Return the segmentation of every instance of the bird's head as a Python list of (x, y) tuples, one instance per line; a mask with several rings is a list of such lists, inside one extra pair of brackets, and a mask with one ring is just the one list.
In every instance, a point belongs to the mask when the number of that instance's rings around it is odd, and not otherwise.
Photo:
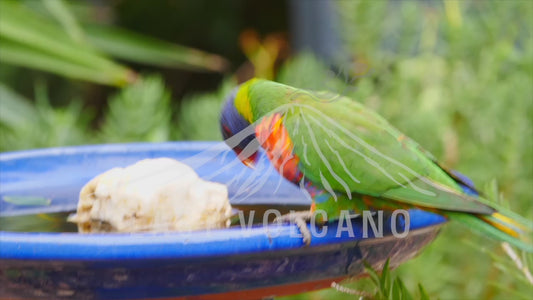
[(248, 81), (233, 90), (227, 98), (222, 110), (220, 121), (221, 129), (223, 137), (227, 145), (234, 150), (240, 160), (248, 167), (254, 167), (258, 157), (259, 144), (255, 136), (255, 130), (253, 126), (253, 117), (249, 98), (248, 97), (248, 88), (251, 81)]

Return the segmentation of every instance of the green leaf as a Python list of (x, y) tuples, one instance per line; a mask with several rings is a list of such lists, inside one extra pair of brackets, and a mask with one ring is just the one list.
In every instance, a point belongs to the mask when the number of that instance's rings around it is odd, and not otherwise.
[(135, 62), (148, 64), (171, 68), (177, 68), (204, 71), (212, 71), (221, 72), (227, 70), (228, 62), (220, 56), (208, 53), (168, 42), (115, 27), (108, 26), (88, 25), (85, 29), (88, 39), (93, 46), (102, 51), (110, 55), (118, 58)]
[(391, 298), (394, 299), (403, 299), (401, 298), (402, 292), (401, 287), (399, 283), (398, 282), (399, 279), (397, 277), (393, 284), (391, 294)]
[(365, 267), (366, 272), (368, 273), (371, 279), (374, 283), (375, 285), (379, 287), (380, 285), (380, 278), (378, 274), (377, 273), (368, 262), (364, 261), (363, 263)]
[(67, 77), (89, 81), (97, 83), (121, 86), (130, 81), (135, 77), (134, 73), (130, 71), (122, 72), (107, 72), (103, 70), (99, 70), (92, 67), (78, 64), (62, 58), (27, 46), (13, 41), (0, 38), (1, 49), (0, 56), (3, 63), (11, 64), (19, 66), (43, 70)]
[(25, 7), (9, 1), (1, 1), (0, 6), (4, 12), (0, 21), (0, 35), (4, 38), (9, 39), (28, 46), (86, 66), (91, 66), (105, 68), (113, 68), (120, 69), (122, 67), (96, 53), (92, 49), (81, 46), (72, 41), (65, 31), (60, 27), (50, 21), (38, 15)]
[[(508, 299), (517, 299), (530, 300), (531, 298), (531, 294), (526, 292), (521, 291), (516, 289), (497, 282), (491, 282), (488, 284), (492, 285), (505, 292)], [(528, 285), (531, 289), (531, 286), (528, 282)]]
[(169, 107), (170, 99), (170, 92), (166, 89), (162, 78), (155, 76), (149, 76), (143, 78), (135, 83), (126, 87), (110, 97), (109, 104), (109, 108), (106, 114), (105, 122), (102, 127), (102, 136), (106, 142), (119, 142), (148, 141), (152, 142), (165, 141), (169, 140), (170, 130), (170, 111)]
[(387, 259), (383, 268), (382, 271), (380, 278), (379, 285), (384, 297), (389, 299), (390, 293), (390, 289), (389, 287), (391, 286), (390, 281), (390, 275), (389, 264), (390, 260), (388, 259)]
[(51, 199), (37, 196), (3, 196), (3, 201), (17, 205), (26, 206), (47, 206), (51, 204)]
[(65, 76), (80, 79), (88, 80), (100, 83), (120, 86), (135, 80), (135, 74), (127, 68), (118, 64), (96, 52), (92, 48), (75, 43), (61, 27), (29, 10), (18, 2), (8, 1), (0, 1), (0, 9), (3, 13), (0, 19), (0, 40), (2, 49), (0, 53), (3, 63), (11, 64), (39, 69)]
[(282, 83), (301, 88), (306, 89), (322, 91), (330, 91), (344, 95), (350, 95), (356, 89), (351, 85), (354, 79), (349, 70), (344, 69), (340, 69), (334, 72), (331, 71), (327, 64), (326, 64), (310, 53), (305, 52), (290, 59), (281, 69), (276, 80)]
[(420, 300), (428, 300), (430, 299), (427, 293), (424, 288), (421, 284), (418, 284), (418, 287), (420, 295)]
[(51, 15), (55, 17), (57, 21), (61, 24), (63, 28), (73, 40), (80, 44), (85, 42), (84, 34), (75, 17), (70, 11), (68, 5), (62, 0), (44, 0), (43, 3), (44, 5), (51, 14)]
[[(6, 151), (33, 148), (85, 144), (92, 142), (90, 131), (86, 129), (91, 117), (91, 110), (83, 107), (81, 102), (77, 99), (73, 99), (66, 107), (54, 108), (50, 105), (46, 86), (44, 82), (40, 81), (35, 81), (35, 106), (30, 106), (25, 99), (20, 97), (16, 98), (4, 97), (0, 100), (1, 107), (0, 112), (0, 151)], [(1, 88), (0, 90), (0, 96), (4, 96)], [(14, 115), (8, 118), (9, 113)], [(12, 91), (11, 94), (16, 95)], [(7, 88), (6, 91), (10, 92)]]
[(399, 279), (398, 284), (400, 285), (402, 293), (402, 299), (405, 300), (412, 300), (413, 298), (411, 294), (404, 284), (403, 281)]
[(180, 136), (174, 136), (177, 138), (192, 140), (221, 140), (222, 136), (220, 130), (219, 118), (221, 109), (227, 96), (236, 85), (234, 79), (228, 78), (221, 84), (216, 92), (188, 95), (182, 99), (178, 118), (179, 122)]
[(13, 128), (20, 126), (24, 126), (26, 124), (35, 122), (37, 116), (37, 112), (31, 104), (29, 100), (18, 94), (2, 83), (0, 83), (0, 124)]

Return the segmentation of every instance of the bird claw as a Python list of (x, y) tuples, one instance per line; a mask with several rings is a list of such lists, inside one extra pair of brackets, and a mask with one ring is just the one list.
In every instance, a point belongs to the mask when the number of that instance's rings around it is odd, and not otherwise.
[(307, 225), (307, 221), (311, 220), (313, 214), (309, 211), (299, 211), (297, 212), (291, 212), (275, 219), (274, 222), (283, 223), (294, 223), (299, 229), (303, 237), (303, 241), (305, 246), (309, 246), (311, 242), (312, 236), (310, 231)]

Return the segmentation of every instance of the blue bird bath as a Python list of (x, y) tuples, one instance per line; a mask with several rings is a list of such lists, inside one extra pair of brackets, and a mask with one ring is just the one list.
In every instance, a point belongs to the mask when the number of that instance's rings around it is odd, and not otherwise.
[[(298, 228), (290, 224), (255, 225), (248, 229), (238, 225), (219, 230), (166, 233), (136, 233), (80, 234), (73, 232), (28, 232), (7, 231), (0, 222), (0, 298), (12, 298), (134, 299), (147, 298), (227, 299), (256, 299), (266, 296), (291, 294), (328, 287), (332, 282), (364, 274), (363, 260), (379, 270), (389, 257), (391, 266), (395, 267), (419, 253), (423, 247), (434, 239), (445, 219), (438, 215), (411, 209), (409, 234), (403, 239), (391, 235), (390, 219), (386, 219), (383, 237), (363, 237), (363, 223), (361, 218), (352, 219), (353, 236), (346, 228), (346, 224), (330, 223), (324, 237), (313, 237), (310, 247), (303, 247)], [(169, 157), (188, 163), (202, 178), (227, 184), (232, 204), (242, 210), (273, 207), (282, 211), (309, 206), (309, 201), (297, 188), (283, 179), (263, 160), (263, 165), (254, 171), (243, 166), (223, 143), (207, 142), (176, 142), (152, 144), (118, 144), (57, 148), (7, 153), (0, 154), (0, 215), (4, 220), (8, 217), (75, 211), (80, 188), (96, 175), (114, 167), (126, 166), (144, 158)], [(40, 206), (25, 206), (4, 201), (10, 197), (22, 197), (26, 196), (50, 198), (51, 204)]]

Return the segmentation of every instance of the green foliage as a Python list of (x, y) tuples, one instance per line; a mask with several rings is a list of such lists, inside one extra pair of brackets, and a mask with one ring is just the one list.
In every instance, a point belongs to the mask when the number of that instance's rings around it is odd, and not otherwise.
[(136, 75), (132, 70), (109, 59), (105, 54), (135, 62), (169, 67), (208, 71), (223, 71), (228, 67), (224, 58), (197, 50), (151, 38), (125, 30), (107, 26), (106, 27), (91, 25), (80, 26), (76, 18), (65, 1), (55, 0), (43, 1), (44, 9), (40, 13), (32, 9), (34, 5), (24, 5), (24, 2), (6, 0), (0, 2), (0, 42), (2, 46), (2, 63), (32, 68), (54, 73), (65, 77), (84, 80), (107, 85), (122, 86), (135, 81)]
[(35, 84), (35, 95), (36, 105), (32, 106), (29, 101), (16, 94), (7, 87), (0, 85), (0, 130), (0, 151), (37, 148), (67, 145), (73, 145), (84, 144), (91, 141), (87, 137), (86, 132), (91, 116), (90, 111), (83, 110), (79, 101), (72, 101), (67, 107), (57, 108), (50, 107), (46, 86), (41, 81)]
[(37, 111), (35, 107), (26, 99), (10, 89), (9, 87), (1, 83), (0, 84), (0, 124), (11, 128), (16, 127), (24, 126), (25, 123), (31, 122), (35, 119), (37, 115)]
[(43, 3), (46, 8), (51, 15), (61, 24), (63, 28), (71, 38), (73, 40), (78, 43), (84, 43), (85, 39), (83, 31), (78, 22), (76, 18), (71, 12), (66, 2), (62, 0), (44, 0)]
[[(391, 300), (410, 300), (414, 299), (429, 300), (429, 297), (423, 286), (419, 284), (416, 289), (418, 294), (416, 298), (413, 293), (408, 290), (402, 280), (398, 277), (393, 275), (390, 268), (388, 258), (380, 273), (370, 265), (365, 262), (365, 271), (369, 278), (357, 279), (357, 287), (349, 283), (341, 285), (335, 283), (336, 290), (322, 291), (297, 296), (283, 297), (279, 299), (305, 299), (309, 298), (328, 299), (353, 299), (355, 295), (360, 296), (360, 299)], [(344, 280), (347, 282), (350, 280)]]
[(90, 128), (90, 121), (94, 118), (90, 110), (81, 107), (80, 101), (71, 101), (67, 107), (51, 107), (45, 85), (41, 83), (36, 84), (35, 106), (31, 106), (30, 101), (15, 93), (7, 87), (0, 84), (0, 104), (2, 108), (0, 112), (0, 151), (72, 145), (98, 143), (149, 141), (153, 142), (169, 140), (172, 131), (171, 122), (170, 93), (165, 87), (162, 79), (157, 76), (149, 76), (139, 80), (134, 84), (128, 86), (110, 97), (104, 120), (98, 128)]
[[(384, 265), (381, 274), (379, 274), (369, 265), (365, 263), (365, 270), (369, 275), (376, 288), (374, 299), (383, 300), (409, 300), (414, 298), (410, 292), (408, 291), (403, 282), (399, 277), (393, 278), (393, 277), (389, 268), (389, 260), (387, 260)], [(424, 300), (429, 299), (429, 297), (423, 286), (419, 284), (418, 287), (419, 296), (418, 299)]]
[(159, 77), (146, 77), (123, 89), (109, 99), (109, 106), (104, 123), (102, 127), (103, 140), (113, 142), (125, 142), (146, 141), (155, 142), (169, 140), (170, 128), (169, 124), (171, 115), (169, 107), (170, 94), (165, 88), (163, 80)]
[(219, 117), (220, 119), (220, 111), (227, 97), (236, 84), (232, 79), (225, 80), (217, 91), (213, 93), (196, 94), (187, 96), (183, 99), (178, 119), (178, 125), (181, 134), (181, 138), (187, 140), (221, 140), (222, 136), (220, 132)]
[(356, 90), (355, 87), (350, 85), (353, 80), (347, 70), (342, 66), (333, 72), (324, 62), (320, 61), (310, 53), (304, 53), (288, 60), (281, 69), (276, 79), (279, 82), (300, 88), (312, 90), (325, 91), (334, 91), (342, 95), (353, 96), (353, 92)]
[(131, 81), (132, 73), (129, 69), (110, 60), (96, 52), (92, 48), (81, 45), (76, 42), (60, 27), (50, 20), (35, 13), (20, 3), (21, 2), (7, 1), (0, 1), (1, 16), (0, 21), (0, 42), (2, 46), (2, 62), (15, 65), (39, 69), (55, 73), (63, 76), (119, 86)]
[(168, 68), (175, 68), (202, 71), (214, 71), (218, 72), (225, 71), (228, 66), (227, 60), (217, 55), (210, 54), (194, 49), (174, 44), (149, 37), (126, 30), (110, 26), (89, 25), (84, 27), (89, 42), (97, 49), (114, 57), (125, 60)]
[(374, 298), (379, 300), (392, 299), (413, 299), (413, 298), (403, 283), (400, 278), (392, 279), (391, 277), (389, 267), (389, 261), (388, 259), (384, 265), (380, 276), (369, 264), (365, 264), (365, 269), (377, 289)]

